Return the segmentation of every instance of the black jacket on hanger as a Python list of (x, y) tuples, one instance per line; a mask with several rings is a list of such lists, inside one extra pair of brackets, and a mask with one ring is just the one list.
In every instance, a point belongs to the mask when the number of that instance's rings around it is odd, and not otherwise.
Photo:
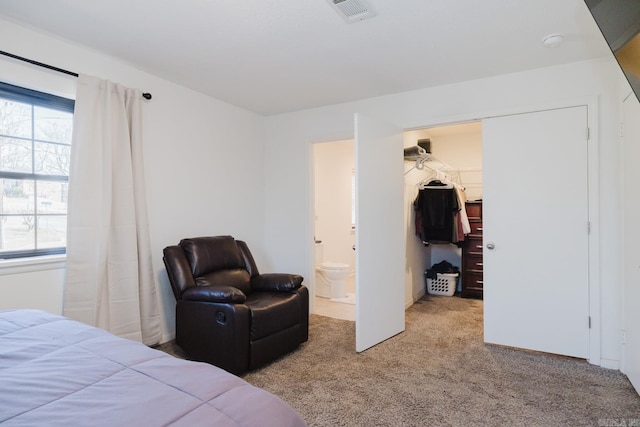
[(454, 188), (436, 188), (447, 185), (439, 181), (431, 181), (427, 186), (420, 189), (417, 197), (414, 202), (414, 209), (416, 212), (416, 233), (424, 242), (433, 243), (452, 243), (455, 224), (455, 213), (460, 209)]

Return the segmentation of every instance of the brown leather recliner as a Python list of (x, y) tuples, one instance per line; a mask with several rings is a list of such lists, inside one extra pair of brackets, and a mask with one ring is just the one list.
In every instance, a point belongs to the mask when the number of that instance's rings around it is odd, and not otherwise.
[(236, 240), (231, 235), (182, 239), (178, 245), (166, 247), (163, 251), (163, 258), (176, 300), (176, 344), (182, 348), (190, 359), (207, 362), (236, 374), (257, 368), (293, 350), (308, 339), (309, 299), (307, 288), (302, 284), (303, 276), (293, 274), (259, 274), (254, 260), (245, 242)]

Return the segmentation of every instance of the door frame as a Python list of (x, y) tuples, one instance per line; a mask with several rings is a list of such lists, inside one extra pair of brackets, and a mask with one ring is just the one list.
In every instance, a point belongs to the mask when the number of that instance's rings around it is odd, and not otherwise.
[[(611, 369), (619, 369), (619, 361), (601, 358), (601, 328), (600, 301), (601, 297), (599, 227), (600, 220), (599, 207), (600, 198), (599, 185), (599, 125), (598, 96), (592, 96), (552, 101), (542, 103), (507, 107), (500, 109), (480, 111), (460, 115), (436, 117), (427, 121), (410, 122), (403, 126), (403, 131), (416, 130), (481, 120), (488, 118), (562, 108), (581, 106), (587, 106), (587, 118), (589, 129), (589, 135), (587, 151), (588, 159), (588, 214), (590, 226), (590, 232), (588, 238), (589, 288), (589, 313), (591, 324), (589, 331), (589, 363)], [(307, 218), (308, 244), (308, 254), (314, 254), (313, 232), (314, 216), (313, 162), (311, 144), (342, 139), (354, 139), (354, 133), (348, 133), (329, 138), (310, 141), (307, 145), (308, 154), (309, 188), (309, 202)], [(314, 258), (309, 256), (308, 277), (315, 278)], [(314, 287), (314, 278), (310, 286)]]
[(309, 289), (309, 312), (314, 314), (315, 310), (316, 282), (315, 250), (315, 205), (316, 201), (315, 186), (316, 173), (315, 169), (314, 144), (329, 143), (338, 141), (353, 140), (355, 146), (355, 135), (352, 133), (332, 138), (309, 141), (306, 145), (308, 170), (309, 174), (307, 178), (308, 190), (307, 192), (308, 196), (307, 200), (308, 204), (307, 209), (307, 240), (309, 242), (308, 252), (309, 256), (308, 258), (307, 279), (305, 279), (305, 284)]

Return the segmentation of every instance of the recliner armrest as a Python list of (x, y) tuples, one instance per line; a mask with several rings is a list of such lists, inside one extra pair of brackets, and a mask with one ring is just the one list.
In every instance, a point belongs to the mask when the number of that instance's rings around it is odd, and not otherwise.
[(253, 290), (260, 291), (288, 292), (299, 288), (302, 284), (303, 280), (302, 276), (295, 274), (271, 273), (267, 274), (261, 274), (251, 278), (251, 285)]
[(234, 287), (228, 286), (197, 286), (199, 287), (188, 288), (182, 295), (182, 299), (185, 300), (207, 302), (226, 303), (243, 304), (246, 300), (246, 295), (240, 290)]

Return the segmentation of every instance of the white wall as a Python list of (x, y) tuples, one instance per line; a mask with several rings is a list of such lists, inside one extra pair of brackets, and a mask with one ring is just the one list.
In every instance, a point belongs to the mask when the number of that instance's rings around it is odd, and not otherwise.
[(449, 126), (441, 126), (433, 128), (425, 129), (425, 135), (431, 139), (432, 154), (439, 160), (451, 166), (453, 175), (459, 174), (460, 183), (465, 187), (465, 193), (468, 200), (482, 199), (482, 122), (477, 122), (468, 123)]
[[(274, 116), (266, 118), (265, 195), (265, 242), (276, 269), (311, 272), (313, 262), (310, 258), (312, 235), (309, 195), (310, 170), (309, 147), (312, 142), (352, 138), (354, 133), (353, 112), (381, 118), (407, 129), (414, 129), (441, 124), (465, 121), (503, 114), (530, 107), (533, 111), (551, 103), (569, 103), (588, 97), (598, 97), (598, 123), (592, 123), (596, 135), (591, 139), (599, 144), (599, 210), (592, 216), (598, 220), (593, 226), (599, 229), (599, 260), (600, 282), (591, 284), (600, 290), (600, 305), (601, 357), (605, 366), (615, 367), (620, 358), (620, 232), (619, 223), (620, 195), (617, 187), (619, 170), (617, 77), (620, 72), (611, 57), (596, 61), (589, 61), (437, 87)], [(538, 153), (538, 147), (532, 147), (532, 153)], [(406, 289), (406, 293), (410, 295), (413, 289)]]
[[(175, 301), (170, 289), (162, 260), (162, 248), (177, 243), (181, 238), (202, 235), (230, 234), (246, 240), (262, 270), (269, 270), (263, 246), (263, 214), (262, 117), (166, 81), (106, 55), (0, 20), (0, 37), (5, 51), (79, 73), (84, 73), (118, 82), (129, 87), (136, 87), (153, 95), (153, 99), (144, 104), (145, 167), (154, 268), (164, 316), (163, 341), (171, 338), (175, 332), (174, 317)], [(0, 298), (4, 308), (24, 306), (24, 295), (30, 295), (29, 306), (59, 312), (62, 305), (50, 301), (62, 301), (63, 266), (55, 269), (36, 273), (16, 272), (0, 276)], [(43, 91), (74, 97), (75, 79), (0, 56), (0, 80)]]
[(314, 144), (313, 149), (314, 154), (315, 210), (315, 222), (314, 233), (315, 239), (323, 241), (324, 261), (338, 262), (348, 264), (351, 268), (351, 272), (355, 272), (355, 252), (352, 248), (355, 243), (355, 231), (351, 226), (352, 174), (355, 166), (354, 145), (354, 140), (338, 141)]
[(58, 314), (62, 313), (63, 300), (62, 295), (64, 283), (64, 256), (56, 255), (39, 257), (36, 264), (26, 262), (22, 260), (0, 261), (0, 310), (13, 309), (35, 308)]

